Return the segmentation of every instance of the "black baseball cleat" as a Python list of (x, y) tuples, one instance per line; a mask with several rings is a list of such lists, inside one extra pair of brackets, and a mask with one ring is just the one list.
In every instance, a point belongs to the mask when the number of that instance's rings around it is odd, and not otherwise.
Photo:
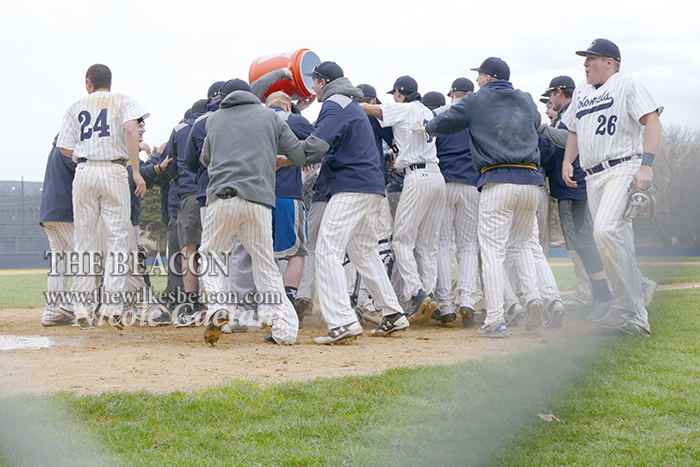
[(264, 341), (270, 343), (277, 345), (278, 345), (273, 336), (272, 333), (267, 333), (264, 338)]
[(317, 337), (313, 340), (317, 344), (332, 344), (341, 340), (360, 336), (363, 332), (362, 326), (356, 321), (348, 325), (345, 325), (330, 329), (326, 335)]
[(397, 331), (403, 331), (409, 327), (409, 322), (403, 314), (399, 313), (397, 313), (383, 317), (381, 324), (369, 333), (373, 336), (388, 336)]
[(511, 327), (516, 327), (525, 315), (525, 312), (519, 302), (517, 302), (512, 305), (508, 309), (505, 314), (505, 318), (506, 326)]
[(543, 316), (544, 306), (543, 302), (539, 299), (534, 299), (527, 303), (526, 313), (527, 317), (526, 324), (526, 329), (530, 331), (537, 328), (541, 326), (543, 322)]
[(60, 315), (50, 318), (42, 315), (41, 323), (43, 326), (48, 327), (58, 326), (65, 325), (72, 325), (75, 320), (63, 314), (58, 314)]
[(422, 317), (426, 308), (430, 305), (432, 301), (428, 294), (422, 289), (420, 289), (417, 294), (412, 297), (411, 302), (411, 309), (407, 316), (409, 323), (413, 324), (419, 321)]
[(563, 323), (565, 312), (564, 307), (562, 301), (557, 299), (551, 302), (548, 308), (547, 317), (545, 321), (545, 328), (561, 328)]
[(473, 309), (467, 306), (458, 308), (462, 319), (462, 326), (466, 328), (472, 327), (476, 323), (475, 318), (475, 313)]

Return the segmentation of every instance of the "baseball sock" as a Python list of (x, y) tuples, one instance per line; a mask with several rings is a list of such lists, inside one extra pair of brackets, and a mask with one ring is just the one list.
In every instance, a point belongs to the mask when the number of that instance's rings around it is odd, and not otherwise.
[(295, 303), (295, 299), (297, 294), (298, 288), (290, 286), (285, 286), (285, 292), (287, 297), (293, 305)]
[(596, 281), (592, 281), (591, 284), (593, 298), (602, 302), (607, 302), (612, 299), (612, 295), (610, 291), (608, 286), (607, 279), (601, 279)]

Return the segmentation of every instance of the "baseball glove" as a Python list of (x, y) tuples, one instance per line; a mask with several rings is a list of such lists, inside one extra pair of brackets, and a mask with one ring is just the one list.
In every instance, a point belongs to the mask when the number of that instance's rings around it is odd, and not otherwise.
[(624, 220), (631, 221), (634, 219), (650, 219), (654, 218), (658, 211), (658, 194), (655, 184), (645, 190), (639, 189), (634, 180), (630, 185), (628, 196), (628, 200), (627, 207), (623, 216)]

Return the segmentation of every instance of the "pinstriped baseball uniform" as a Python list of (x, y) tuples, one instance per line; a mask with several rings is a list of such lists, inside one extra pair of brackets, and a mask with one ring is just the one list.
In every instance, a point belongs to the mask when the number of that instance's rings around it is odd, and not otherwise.
[[(541, 297), (547, 307), (553, 300), (561, 300), (556, 282), (549, 264), (541, 246), (538, 223), (534, 222), (533, 233), (529, 242), (533, 260), (533, 264), (535, 271), (536, 283)], [(519, 271), (511, 267), (513, 260), (512, 255), (507, 255), (505, 270), (509, 272), (509, 278), (515, 290), (520, 290), (520, 286), (521, 282), (518, 276)], [(508, 253), (512, 252), (509, 248)]]
[[(253, 278), (257, 290), (265, 293), (272, 292), (276, 293), (280, 303), (258, 304), (258, 312), (260, 316), (272, 316), (273, 325), (272, 330), (273, 336), (278, 343), (291, 345), (296, 342), (298, 327), (298, 318), (291, 303), (286, 298), (281, 276), (278, 268), (273, 259), (272, 220), (270, 208), (236, 196), (228, 199), (209, 199), (203, 224), (202, 243), (199, 253), (207, 259), (213, 253), (233, 252), (236, 236), (253, 260)], [(237, 312), (237, 304), (229, 302), (226, 296), (232, 289), (230, 278), (216, 269), (209, 267), (201, 277), (207, 294), (209, 310), (213, 312), (225, 308), (231, 317)], [(224, 301), (217, 303), (212, 292), (223, 293)]]
[[(379, 253), (388, 274), (389, 261), (391, 258), (391, 240), (393, 232), (393, 225), (388, 198), (386, 196), (382, 198), (380, 210), (379, 219), (376, 229), (379, 242)], [(361, 280), (357, 298), (358, 305), (362, 308), (372, 305), (370, 294), (363, 280)]]
[[(582, 82), (577, 85), (571, 104), (563, 119), (563, 123), (577, 135), (580, 165), (585, 170), (604, 162), (643, 154), (643, 126), (639, 121), (641, 117), (654, 111), (663, 112), (663, 107), (644, 85), (624, 73), (616, 72), (598, 87)], [(613, 298), (610, 307), (634, 313), (631, 322), (648, 331), (649, 327), (641, 288), (642, 276), (637, 266), (634, 245), (633, 222), (623, 220), (622, 215), (626, 207), (629, 186), (642, 163), (639, 156), (596, 173), (587, 175), (586, 180), (589, 208), (594, 221), (594, 236), (602, 257), (608, 279), (612, 286)]]
[(478, 255), (479, 250), (477, 224), (478, 218), (479, 194), (476, 186), (459, 183), (446, 183), (446, 201), (443, 214), (438, 251), (438, 276), (437, 280), (436, 297), (441, 304), (440, 309), (443, 315), (454, 312), (454, 297), (451, 289), (452, 279), (452, 259), (453, 231), (457, 254), (457, 291), (459, 295), (458, 302), (459, 307), (468, 307), (473, 310), (480, 294), (477, 287), (479, 274)]
[(377, 308), (381, 309), (384, 316), (403, 312), (399, 304), (379, 255), (376, 231), (383, 196), (379, 194), (342, 192), (333, 194), (324, 212), (320, 228), (320, 233), (316, 247), (316, 271), (319, 284), (318, 293), (324, 319), (330, 329), (349, 324), (357, 320), (355, 313), (350, 306), (344, 269), (342, 263), (346, 253), (358, 272), (372, 297)]
[[(403, 299), (408, 300), (422, 289), (427, 293), (434, 292), (437, 276), (437, 249), (442, 210), (434, 208), (445, 204), (445, 181), (439, 169), (434, 137), (415, 131), (433, 118), (433, 113), (417, 100), (409, 103), (388, 102), (381, 104), (383, 126), (391, 126), (399, 153), (395, 163), (396, 170), (404, 169), (405, 173), (403, 190), (397, 208), (394, 221), (394, 235), (392, 245), (395, 255), (396, 265), (404, 282)], [(426, 167), (416, 167), (415, 164), (424, 164)]]
[[(75, 231), (74, 248), (79, 255), (98, 250), (94, 228), (101, 219), (107, 233), (107, 241), (104, 288), (107, 293), (123, 292), (125, 288), (125, 276), (115, 274), (114, 254), (126, 254), (131, 251), (130, 236), (132, 229), (130, 218), (131, 201), (127, 172), (125, 166), (110, 162), (114, 160), (128, 160), (124, 128), (126, 122), (150, 115), (133, 99), (125, 95), (101, 91), (96, 91), (75, 103), (67, 110), (56, 146), (73, 151), (73, 160), (78, 161), (81, 157), (88, 160), (77, 166), (73, 187), (74, 225)], [(90, 292), (94, 287), (94, 277), (79, 275), (74, 278), (74, 291), (79, 292)], [(104, 305), (104, 314), (118, 316), (122, 314), (123, 304)], [(89, 318), (91, 312), (85, 304), (78, 304), (75, 314), (77, 318)]]
[[(541, 298), (547, 307), (555, 300), (561, 301), (557, 284), (540, 242), (542, 237), (539, 233), (539, 227), (538, 222), (534, 222), (533, 233), (529, 243), (532, 255), (535, 272), (536, 282)], [(513, 267), (513, 260), (510, 248), (506, 257), (505, 267), (506, 277), (510, 283), (509, 286), (513, 291), (521, 289), (521, 282), (518, 275), (519, 271)], [(508, 290), (506, 290), (506, 311), (515, 301), (512, 296), (509, 296)]]
[[(539, 197), (539, 187), (535, 185), (524, 185), (500, 183), (484, 184), (480, 198), (478, 230), (482, 255), (485, 304), (487, 311), (486, 326), (503, 321), (504, 287), (504, 272), (503, 267), (507, 248), (519, 274), (522, 292), (527, 302), (541, 298), (536, 285), (536, 276), (530, 243), (535, 222), (535, 212)], [(483, 215), (487, 211), (489, 215)]]
[[(48, 237), (51, 252), (55, 254), (61, 254), (64, 256), (59, 256), (55, 268), (56, 275), (49, 274), (47, 280), (47, 292), (66, 292), (69, 278), (69, 271), (67, 271), (67, 262), (73, 250), (74, 234), (73, 222), (43, 222), (43, 226)], [(61, 314), (58, 310), (59, 305), (69, 305), (66, 303), (51, 303), (47, 302), (45, 309), (44, 316), (49, 319), (57, 319)], [(71, 293), (75, 290), (72, 286)]]

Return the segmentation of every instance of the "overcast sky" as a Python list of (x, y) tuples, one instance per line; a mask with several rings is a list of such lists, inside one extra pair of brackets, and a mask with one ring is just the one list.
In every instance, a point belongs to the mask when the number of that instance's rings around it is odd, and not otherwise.
[[(395, 79), (408, 73), (418, 81), (420, 93), (436, 90), (445, 93), (454, 78), (462, 76), (475, 80), (474, 69), (488, 56), (499, 56), (510, 65), (512, 84), (538, 98), (554, 75), (568, 74), (578, 83), (583, 79), (583, 58), (573, 54), (600, 36), (614, 41), (621, 48), (622, 70), (644, 82), (665, 106), (662, 123), (700, 128), (700, 86), (700, 29), (697, 25), (698, 3), (689, 1), (635, 2), (612, 0), (579, 2), (523, 1), (462, 2), (438, 0), (426, 2), (400, 1), (309, 2), (304, 0), (254, 2), (199, 0), (93, 2), (41, 1), (5, 4), (0, 22), (2, 111), (0, 133), (4, 148), (1, 180), (43, 181), (46, 159), (67, 107), (85, 95), (84, 74), (93, 63), (106, 63), (114, 73), (112, 91), (131, 95), (151, 112), (144, 140), (154, 146), (166, 141), (171, 131), (194, 101), (204, 97), (211, 82), (239, 77), (247, 80), (250, 64), (259, 56), (309, 48), (323, 60), (337, 61), (353, 84), (370, 83), (382, 94), (391, 88)], [(317, 103), (303, 113), (311, 120), (317, 115), (321, 105)]]

